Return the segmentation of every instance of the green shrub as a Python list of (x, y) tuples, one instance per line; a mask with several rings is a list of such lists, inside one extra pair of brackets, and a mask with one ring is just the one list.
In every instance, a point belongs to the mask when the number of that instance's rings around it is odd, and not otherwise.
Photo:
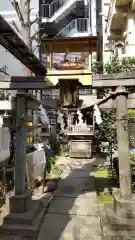
[(56, 136), (51, 135), (49, 138), (49, 142), (51, 146), (52, 151), (56, 152), (54, 153), (59, 153), (60, 151), (60, 144), (57, 140)]
[(129, 134), (130, 148), (131, 148), (135, 147), (135, 110), (133, 109), (129, 109), (128, 112), (128, 119), (129, 117), (128, 122)]
[(131, 159), (130, 157), (131, 161), (130, 159), (131, 169), (131, 173), (132, 185), (132, 189), (134, 193), (135, 189), (135, 153), (131, 153)]
[(48, 174), (50, 173), (52, 168), (55, 164), (56, 160), (55, 161), (55, 156), (53, 157), (51, 157), (47, 159), (46, 164), (46, 170)]

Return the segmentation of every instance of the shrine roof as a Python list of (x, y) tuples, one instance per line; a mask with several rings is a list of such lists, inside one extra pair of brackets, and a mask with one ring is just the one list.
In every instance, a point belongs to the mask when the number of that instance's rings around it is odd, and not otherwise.
[(68, 49), (71, 52), (86, 52), (97, 51), (97, 46), (99, 38), (98, 36), (91, 36), (87, 37), (82, 37), (58, 38), (60, 39), (52, 38), (53, 39), (46, 38), (41, 41), (45, 44), (46, 51), (50, 51), (56, 53), (60, 53), (64, 52)]
[(29, 48), (27, 45), (19, 35), (9, 24), (3, 17), (4, 16), (0, 15), (0, 44), (13, 55), (30, 70), (35, 74), (45, 76), (46, 74), (46, 70), (42, 63), (40, 61), (35, 55)]

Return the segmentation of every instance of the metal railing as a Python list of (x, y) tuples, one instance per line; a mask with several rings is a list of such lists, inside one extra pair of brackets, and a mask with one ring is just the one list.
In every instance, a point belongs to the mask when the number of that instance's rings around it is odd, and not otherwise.
[(79, 32), (83, 33), (88, 32), (88, 22), (89, 22), (88, 18), (77, 18), (79, 19), (75, 19), (71, 22), (63, 29), (54, 37), (57, 38), (61, 38), (66, 36), (73, 30), (75, 30), (76, 34), (77, 32), (81, 33)]
[(50, 15), (51, 18), (54, 14), (56, 12), (62, 7), (65, 6), (63, 5), (69, 1), (70, 0), (54, 0), (50, 5), (50, 13), (49, 11)]
[(73, 133), (71, 134), (78, 133), (89, 133), (87, 134), (91, 133), (91, 135), (94, 131), (94, 126), (92, 125), (86, 125), (86, 127), (80, 126), (76, 124), (77, 125), (71, 125), (67, 127), (65, 131), (69, 133)]
[(107, 32), (107, 30), (110, 24), (112, 14), (114, 5), (116, 1), (117, 0), (110, 0), (109, 8), (108, 12), (107, 21), (105, 29), (105, 32)]
[(41, 7), (41, 17), (43, 17), (47, 18), (51, 17), (62, 7), (70, 0), (54, 0), (50, 5), (48, 4), (42, 4)]
[(42, 4), (41, 7), (41, 17), (49, 18), (50, 17), (49, 14), (50, 5), (48, 4)]

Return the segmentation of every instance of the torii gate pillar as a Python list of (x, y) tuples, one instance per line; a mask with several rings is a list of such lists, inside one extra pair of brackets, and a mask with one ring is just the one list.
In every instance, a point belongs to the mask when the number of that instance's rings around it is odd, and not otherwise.
[(32, 193), (31, 192), (31, 191), (25, 189), (26, 166), (26, 152), (27, 132), (27, 124), (28, 118), (27, 101), (25, 96), (24, 93), (20, 93), (18, 97), (17, 96), (16, 107), (16, 146), (15, 165), (15, 195), (13, 195), (10, 199), (10, 213), (23, 213), (30, 210), (31, 203), (30, 202)]
[[(44, 206), (41, 201), (37, 201), (32, 199), (32, 193), (30, 189), (28, 191), (25, 187), (26, 157), (26, 144), (28, 125), (28, 109), (32, 108), (34, 104), (33, 109), (39, 105), (32, 97), (28, 97), (25, 93), (25, 89), (21, 91), (19, 90), (17, 95), (16, 104), (14, 107), (16, 107), (16, 121), (15, 126), (11, 126), (9, 122), (9, 127), (13, 127), (16, 131), (16, 141), (15, 164), (15, 194), (9, 198), (9, 214), (4, 217), (3, 223), (0, 227), (0, 235), (1, 233), (5, 236), (9, 235), (14, 236), (19, 236), (19, 239), (23, 239), (30, 238), (34, 237), (36, 240), (38, 233), (40, 224), (44, 214), (45, 210)], [(32, 99), (33, 105), (31, 102)], [(6, 126), (6, 121), (5, 124)]]
[(122, 94), (117, 95), (116, 100), (116, 116), (117, 136), (118, 151), (119, 163), (119, 174), (120, 190), (120, 194), (116, 194), (114, 197), (114, 207), (116, 215), (123, 218), (127, 218), (127, 213), (129, 217), (130, 214), (132, 214), (132, 200), (131, 202), (132, 197), (131, 182), (130, 161), (129, 139), (128, 126), (128, 112), (127, 101), (128, 93), (125, 88), (125, 87), (121, 86), (117, 88), (118, 91), (122, 91)]

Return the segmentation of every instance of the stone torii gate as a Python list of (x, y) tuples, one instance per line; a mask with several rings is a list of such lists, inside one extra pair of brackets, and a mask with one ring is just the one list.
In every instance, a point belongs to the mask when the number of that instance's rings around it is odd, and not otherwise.
[[(37, 110), (41, 102), (36, 99), (33, 95), (27, 93), (27, 90), (40, 90), (48, 87), (44, 77), (18, 77), (4, 76), (0, 76), (0, 89), (9, 90), (18, 90), (15, 101), (12, 102), (13, 109), (16, 109), (16, 114), (15, 118), (16, 120), (14, 125), (10, 122), (10, 118), (5, 119), (4, 126), (15, 129), (16, 133), (16, 141), (15, 146), (16, 144), (15, 161), (15, 194), (9, 198), (9, 213), (4, 219), (3, 224), (0, 228), (0, 233), (7, 235), (9, 234), (17, 236), (21, 236), (25, 238), (29, 237), (33, 237), (36, 239), (40, 222), (42, 219), (45, 210), (41, 203), (42, 202), (36, 203), (31, 199), (32, 193), (30, 190), (26, 190), (25, 184), (26, 162), (26, 145), (27, 141), (26, 140), (28, 128), (31, 128), (28, 125), (28, 109)], [(34, 126), (40, 128), (44, 126), (42, 125)]]
[[(0, 89), (11, 90), (19, 90), (16, 100), (15, 104), (16, 110), (16, 125), (12, 127), (16, 128), (16, 152), (15, 161), (16, 165), (15, 172), (15, 194), (10, 199), (10, 214), (4, 218), (4, 224), (0, 227), (0, 231), (6, 235), (11, 234), (18, 236), (28, 237), (32, 237), (36, 239), (38, 232), (39, 225), (44, 213), (44, 209), (40, 203), (35, 206), (33, 200), (31, 200), (31, 191), (25, 189), (25, 166), (26, 144), (26, 136), (28, 127), (27, 122), (28, 115), (27, 114), (27, 109), (33, 108), (37, 108), (40, 103), (30, 95), (24, 93), (24, 91), (29, 90), (38, 90), (47, 88), (47, 83), (43, 77), (20, 77), (0, 76)], [(116, 97), (117, 117), (118, 121), (117, 130), (119, 153), (120, 169), (120, 177), (121, 195), (115, 197), (115, 205), (117, 214), (125, 216), (127, 212), (123, 212), (123, 208), (129, 209), (128, 212), (132, 211), (133, 201), (132, 203), (131, 186), (130, 165), (129, 146), (128, 135), (127, 120), (127, 93), (124, 88), (118, 86), (125, 86), (134, 87), (135, 85), (134, 75), (127, 76), (125, 80), (121, 75), (115, 82), (116, 76), (108, 76), (108, 77), (100, 75), (101, 76), (97, 76), (93, 78), (93, 87), (96, 88), (101, 87), (114, 88), (118, 87)], [(5, 122), (5, 127), (7, 124)], [(12, 125), (8, 125), (10, 127)]]
[[(103, 109), (112, 108), (116, 109), (116, 119), (117, 137), (118, 149), (119, 163), (120, 189), (120, 193), (114, 196), (114, 208), (116, 215), (120, 217), (125, 219), (127, 218), (131, 218), (135, 217), (135, 210), (134, 203), (132, 199), (131, 181), (130, 160), (129, 138), (128, 127), (128, 108), (135, 108), (135, 93), (129, 95), (125, 87), (131, 87), (135, 92), (135, 74), (133, 73), (125, 74), (127, 73), (122, 73), (118, 74), (98, 75), (93, 76), (93, 88), (110, 88), (116, 91), (112, 92), (104, 98), (97, 101), (93, 104), (98, 106)], [(88, 109), (92, 107), (92, 105), (82, 109)]]

